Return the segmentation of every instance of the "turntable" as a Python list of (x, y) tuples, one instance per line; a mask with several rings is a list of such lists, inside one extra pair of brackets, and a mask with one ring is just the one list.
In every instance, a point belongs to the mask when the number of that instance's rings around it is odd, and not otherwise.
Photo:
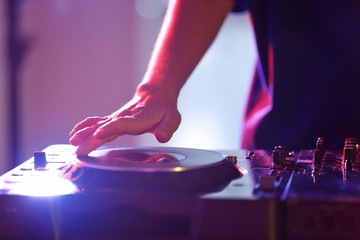
[(104, 148), (96, 151), (85, 157), (78, 157), (74, 154), (75, 148), (70, 145), (54, 145), (47, 147), (44, 151), (35, 153), (32, 158), (0, 177), (0, 239), (148, 239), (346, 239), (360, 239), (360, 182), (358, 145), (355, 139), (348, 139), (345, 144), (344, 151), (326, 151), (323, 139), (319, 139), (313, 150), (290, 151), (280, 146), (271, 151), (261, 150), (248, 151), (242, 150), (230, 150), (218, 152), (196, 149), (148, 147), (144, 148)]
[(170, 192), (207, 192), (214, 191), (228, 183), (233, 179), (239, 177), (241, 173), (234, 165), (221, 154), (210, 151), (179, 148), (123, 148), (121, 149), (107, 149), (95, 151), (91, 156), (76, 157), (65, 167), (60, 176), (70, 180), (80, 187), (84, 189), (94, 188), (98, 190), (103, 188), (137, 190), (153, 192), (155, 191)]
[[(1, 223), (0, 239), (119, 239), (190, 239), (206, 237), (201, 231), (208, 228), (204, 224), (209, 218), (203, 220), (201, 212), (211, 210), (214, 214), (217, 210), (210, 200), (225, 196), (232, 200), (242, 196), (252, 198), (251, 188), (243, 193), (237, 191), (236, 181), (248, 177), (246, 168), (234, 165), (234, 155), (232, 160), (217, 152), (195, 149), (173, 148), (102, 148), (85, 157), (76, 157), (73, 145), (51, 145), (42, 152), (38, 152), (30, 159), (1, 177), (0, 200), (2, 208), (0, 215)], [(240, 213), (241, 209), (234, 211), (224, 202), (215, 206), (227, 208), (226, 215)], [(218, 218), (215, 214), (209, 217)], [(244, 183), (237, 183), (238, 187)], [(251, 179), (247, 180), (251, 185)], [(230, 186), (234, 181), (234, 186)]]

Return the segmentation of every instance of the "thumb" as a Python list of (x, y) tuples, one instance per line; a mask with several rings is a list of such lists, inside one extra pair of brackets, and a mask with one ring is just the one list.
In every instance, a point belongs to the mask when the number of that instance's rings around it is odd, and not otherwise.
[(168, 142), (171, 138), (173, 134), (178, 128), (181, 121), (181, 115), (176, 111), (177, 112), (171, 111), (167, 111), (161, 121), (157, 127), (154, 133), (155, 137), (156, 138), (158, 142), (163, 143)]

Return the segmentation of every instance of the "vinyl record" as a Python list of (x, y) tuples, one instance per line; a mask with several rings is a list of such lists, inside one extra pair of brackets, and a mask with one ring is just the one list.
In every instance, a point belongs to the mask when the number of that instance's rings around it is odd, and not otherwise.
[(158, 147), (146, 147), (144, 148), (113, 148), (94, 151), (90, 156), (79, 156), (74, 158), (63, 170), (61, 176), (71, 180), (83, 189), (125, 189), (157, 191), (172, 191), (176, 192), (183, 191), (194, 191), (205, 192), (219, 189), (233, 179), (240, 176), (240, 173), (233, 164), (228, 161), (222, 154), (211, 151), (195, 149)]

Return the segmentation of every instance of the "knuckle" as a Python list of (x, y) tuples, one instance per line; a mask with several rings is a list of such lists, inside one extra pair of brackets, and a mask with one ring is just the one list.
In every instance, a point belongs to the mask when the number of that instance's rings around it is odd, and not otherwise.
[(96, 117), (88, 117), (84, 120), (86, 121), (90, 121), (94, 119)]

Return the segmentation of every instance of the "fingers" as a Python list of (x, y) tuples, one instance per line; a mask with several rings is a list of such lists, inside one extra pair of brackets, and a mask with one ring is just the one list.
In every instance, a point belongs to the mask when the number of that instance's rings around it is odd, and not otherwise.
[(155, 138), (156, 138), (158, 142), (163, 143), (168, 142), (171, 138), (173, 134), (177, 129), (178, 128), (181, 121), (181, 116), (178, 112), (170, 111), (166, 112), (166, 113), (154, 132)]
[(102, 122), (107, 120), (107, 117), (89, 117), (84, 120), (76, 125), (72, 130), (70, 133), (70, 136), (72, 136), (77, 132), (82, 129), (87, 127), (91, 127), (91, 126)]
[(95, 132), (97, 128), (93, 125), (93, 127), (87, 127), (80, 130), (76, 132), (76, 135), (75, 132), (71, 138), (70, 137), (69, 143), (75, 146), (79, 146), (82, 142)]
[(119, 136), (124, 134), (135, 135), (141, 134), (145, 132), (149, 132), (153, 130), (155, 136), (158, 141), (162, 143), (166, 142), (170, 140), (173, 134), (177, 129), (180, 123), (181, 119), (180, 114), (176, 111), (167, 111), (162, 117), (162, 115), (155, 119), (152, 119), (145, 115), (141, 117), (136, 118), (130, 117), (121, 117), (113, 120), (109, 122), (98, 128), (94, 135), (100, 140), (115, 135)]
[(83, 128), (89, 127), (93, 125), (98, 123), (99, 121), (103, 121), (107, 119), (107, 117), (89, 117), (84, 120), (76, 125), (72, 130), (70, 133), (70, 137), (73, 137), (74, 134), (80, 130), (85, 129)]
[(151, 127), (151, 125), (150, 121), (145, 121), (148, 120), (143, 118), (125, 117), (119, 117), (115, 119), (114, 119), (98, 128), (94, 135), (95, 135), (96, 138), (100, 139), (104, 139), (114, 135), (120, 136), (125, 134), (134, 135), (140, 134), (146, 132), (147, 129)]
[(98, 140), (100, 139), (95, 138), (93, 134), (91, 134), (80, 144), (76, 151), (76, 154), (80, 156), (87, 155), (92, 151), (96, 149), (105, 143), (113, 140), (117, 137), (115, 136), (114, 136), (104, 139)]

